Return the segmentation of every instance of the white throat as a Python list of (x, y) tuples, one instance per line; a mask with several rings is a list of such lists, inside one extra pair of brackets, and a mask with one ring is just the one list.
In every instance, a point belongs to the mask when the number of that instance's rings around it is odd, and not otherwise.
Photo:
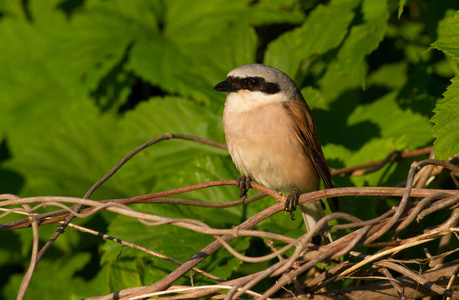
[(225, 111), (230, 112), (239, 113), (249, 111), (257, 107), (264, 105), (278, 103), (287, 102), (288, 98), (285, 94), (281, 93), (271, 94), (266, 94), (259, 91), (253, 91), (241, 90), (237, 92), (228, 93), (225, 105)]

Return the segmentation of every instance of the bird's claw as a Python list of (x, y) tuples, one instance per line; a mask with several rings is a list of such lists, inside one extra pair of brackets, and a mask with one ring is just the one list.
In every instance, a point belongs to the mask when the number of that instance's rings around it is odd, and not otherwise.
[(296, 188), (292, 190), (290, 194), (286, 196), (284, 207), (284, 212), (289, 212), (290, 216), (292, 220), (295, 220), (294, 215), (294, 211), (295, 211), (298, 204), (299, 196), (299, 190)]
[(241, 197), (243, 202), (244, 202), (247, 197), (247, 193), (251, 187), (251, 181), (252, 179), (248, 176), (241, 176), (237, 178), (237, 184), (239, 188), (239, 197)]

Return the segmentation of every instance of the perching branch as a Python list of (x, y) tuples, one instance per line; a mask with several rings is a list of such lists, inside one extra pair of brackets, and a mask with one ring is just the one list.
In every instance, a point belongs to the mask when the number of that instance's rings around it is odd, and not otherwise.
[[(218, 203), (177, 198), (164, 198), (195, 190), (226, 185), (237, 185), (236, 180), (223, 180), (204, 183), (178, 189), (130, 198), (96, 201), (88, 199), (92, 192), (112, 176), (136, 153), (155, 143), (173, 138), (185, 139), (225, 149), (224, 145), (184, 135), (168, 134), (141, 145), (125, 157), (87, 192), (84, 198), (58, 197), (41, 197), (19, 198), (13, 195), (0, 195), (0, 208), (4, 213), (0, 215), (0, 219), (11, 214), (27, 216), (18, 220), (0, 225), (0, 230), (12, 230), (32, 226), (34, 234), (32, 257), (29, 270), (24, 278), (18, 297), (23, 298), (35, 266), (42, 255), (67, 226), (125, 245), (175, 263), (181, 265), (161, 280), (149, 286), (133, 288), (104, 296), (92, 299), (132, 299), (162, 295), (162, 299), (173, 299), (185, 296), (189, 298), (210, 297), (233, 299), (245, 294), (253, 295), (259, 299), (267, 299), (293, 283), (295, 290), (289, 291), (289, 295), (315, 293), (314, 299), (321, 299), (318, 291), (338, 281), (348, 278), (370, 278), (384, 281), (398, 298), (411, 297), (411, 288), (406, 286), (404, 276), (427, 289), (427, 294), (433, 293), (455, 298), (459, 295), (450, 288), (455, 287), (453, 275), (444, 288), (442, 283), (436, 283), (404, 265), (403, 260), (397, 260), (392, 256), (425, 243), (457, 237), (459, 216), (459, 190), (424, 189), (436, 166), (450, 170), (452, 174), (459, 173), (459, 168), (453, 163), (430, 159), (412, 163), (404, 188), (390, 187), (347, 187), (311, 192), (300, 196), (299, 204), (337, 196), (354, 196), (362, 202), (363, 196), (380, 196), (401, 197), (400, 204), (373, 219), (363, 220), (342, 212), (330, 214), (319, 221), (312, 230), (295, 239), (281, 234), (252, 229), (258, 224), (283, 209), (283, 197), (277, 192), (256, 184), (251, 186), (261, 193), (245, 200), (244, 204), (259, 200), (267, 195), (274, 197), (278, 201), (232, 229), (213, 228), (204, 222), (191, 219), (169, 218), (133, 210), (128, 203), (165, 203), (216, 208), (222, 208), (243, 205), (242, 201)], [(167, 224), (214, 236), (215, 240), (187, 261), (183, 263), (140, 246), (70, 223), (73, 218), (84, 218), (98, 213), (102, 210), (135, 218), (147, 226), (160, 226)], [(218, 277), (196, 268), (199, 263), (223, 247), (239, 260), (252, 263), (278, 260), (264, 270), (224, 282)], [(258, 237), (275, 241), (284, 245), (277, 248), (272, 246), (272, 253), (256, 257), (243, 255), (234, 250), (227, 242), (244, 237)], [(414, 151), (393, 152), (386, 159), (372, 163), (334, 171), (334, 175), (364, 175), (394, 161), (430, 154), (431, 147)], [(446, 222), (435, 224), (428, 230), (415, 236), (387, 241), (387, 238), (395, 238), (398, 233), (420, 221), (426, 216), (440, 210), (452, 212)], [(358, 255), (356, 262), (346, 260), (301, 284), (298, 279), (315, 268), (318, 263), (328, 264), (348, 255), (361, 247), (382, 248), (376, 254)], [(217, 282), (217, 284), (198, 288), (172, 286), (191, 269)], [(38, 227), (57, 222), (63, 224), (43, 249), (38, 253)], [(308, 243), (313, 234), (330, 229), (340, 238), (327, 245), (318, 246)], [(272, 277), (277, 278), (275, 284), (265, 291), (257, 293), (252, 290), (259, 282)], [(440, 261), (455, 252), (440, 252), (435, 258)], [(324, 296), (334, 293), (348, 293), (353, 296), (357, 290), (325, 292)], [(51, 212), (39, 213), (44, 206), (58, 208)], [(432, 274), (438, 274), (433, 270), (426, 270)], [(331, 221), (335, 222), (331, 227), (327, 224)], [(403, 277), (395, 277), (394, 271)], [(169, 293), (180, 293), (176, 297)], [(418, 176), (419, 170), (425, 170)], [(419, 188), (413, 188), (414, 182)]]

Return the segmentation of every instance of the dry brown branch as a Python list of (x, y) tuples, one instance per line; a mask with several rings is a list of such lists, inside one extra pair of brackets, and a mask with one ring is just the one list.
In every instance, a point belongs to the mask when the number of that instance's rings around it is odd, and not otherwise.
[[(352, 239), (357, 237), (357, 241), (362, 235), (355, 232), (348, 235), (347, 239), (343, 238), (333, 243), (322, 248), (322, 254), (316, 251), (310, 252), (304, 259), (308, 260), (308, 258), (311, 263), (313, 257), (315, 261), (323, 260), (326, 255), (327, 250), (332, 249), (335, 251), (341, 249), (341, 244), (349, 243)], [(167, 282), (172, 280), (173, 273), (178, 272), (177, 270), (171, 273), (169, 278), (165, 277), (167, 279), (162, 281), (140, 292), (136, 295), (140, 295), (145, 293), (149, 293), (153, 292), (153, 288), (158, 286), (162, 282), (162, 284), (167, 284)], [(257, 274), (257, 276), (265, 276), (270, 273), (273, 273), (275, 269), (280, 267), (279, 263), (265, 271), (265, 274)], [(411, 244), (408, 242), (403, 245), (404, 249), (411, 247), (419, 243), (419, 240), (418, 243), (415, 242)], [(395, 248), (393, 250), (383, 254), (383, 256), (391, 253), (401, 251), (403, 248)], [(426, 242), (430, 240), (429, 234), (428, 236), (427, 234), (422, 242)], [(431, 232), (430, 235), (438, 237), (439, 232)], [(204, 249), (201, 253), (206, 253), (208, 249)], [(243, 278), (245, 279), (241, 282), (247, 282), (247, 278)], [(278, 283), (278, 285), (284, 284), (284, 282)], [(244, 288), (250, 288), (247, 284)], [(290, 277), (291, 278), (295, 276), (293, 273)], [(244, 289), (239, 290), (243, 293)], [(448, 232), (444, 232), (443, 234), (448, 234)], [(305, 270), (299, 270), (300, 273)], [(237, 294), (234, 294), (234, 297), (237, 297)], [(359, 232), (365, 232), (364, 230)], [(238, 285), (237, 288), (241, 288)], [(375, 229), (377, 232), (378, 228)], [(328, 249), (323, 249), (328, 247)], [(253, 280), (257, 278), (253, 278)], [(287, 281), (289, 280), (287, 277)], [(274, 289), (277, 287), (273, 287)]]
[[(459, 273), (459, 266), (457, 266), (450, 278), (446, 287), (446, 289), (450, 290), (453, 285), (454, 281), (455, 283), (456, 278)], [(448, 296), (444, 296), (444, 299), (450, 299), (452, 298)]]
[[(182, 134), (172, 134), (168, 133), (164, 135), (149, 141), (138, 147), (132, 151), (127, 155), (108, 173), (101, 179), (92, 186), (87, 192), (84, 197), (84, 199), (88, 199), (95, 190), (106, 181), (130, 159), (135, 155), (144, 149), (152, 145), (162, 141), (171, 139), (175, 138), (193, 141), (200, 143), (205, 144), (223, 149), (226, 149), (226, 146), (216, 142), (200, 138)], [(74, 216), (70, 214), (65, 220), (58, 228), (54, 234), (47, 242), (37, 254), (36, 263), (39, 261), (44, 254), (54, 242), (65, 230), (69, 223), (73, 220)], [(74, 209), (74, 211), (78, 211), (83, 207), (78, 204)]]
[[(0, 224), (0, 230), (12, 230), (32, 226), (34, 240), (30, 266), (17, 297), (23, 298), (35, 266), (45, 251), (67, 226), (131, 247), (162, 259), (176, 263), (179, 267), (157, 282), (149, 286), (132, 288), (90, 299), (140, 299), (159, 295), (161, 299), (191, 299), (201, 297), (236, 299), (246, 294), (261, 299), (268, 299), (283, 289), (288, 292), (289, 297), (308, 294), (315, 299), (339, 299), (340, 295), (349, 295), (349, 299), (365, 296), (373, 299), (383, 294), (400, 298), (434, 294), (455, 298), (459, 295), (451, 289), (456, 288), (455, 277), (459, 263), (441, 265), (441, 260), (456, 251), (441, 251), (435, 256), (428, 258), (395, 259), (396, 255), (423, 244), (457, 237), (459, 216), (459, 190), (413, 188), (414, 184), (424, 188), (438, 166), (459, 174), (459, 168), (451, 162), (428, 159), (412, 164), (404, 188), (388, 187), (358, 187), (338, 188), (308, 193), (300, 196), (299, 204), (336, 196), (355, 196), (365, 202), (364, 196), (382, 196), (401, 197), (400, 204), (372, 219), (363, 220), (342, 212), (333, 213), (325, 217), (310, 231), (295, 239), (281, 234), (251, 229), (256, 225), (283, 209), (282, 197), (279, 193), (253, 183), (252, 188), (262, 193), (245, 200), (245, 204), (258, 200), (268, 195), (274, 197), (278, 201), (232, 229), (214, 228), (202, 221), (180, 218), (169, 218), (134, 210), (127, 204), (134, 203), (166, 203), (214, 208), (223, 208), (244, 204), (240, 200), (227, 203), (217, 203), (168, 197), (191, 191), (225, 185), (237, 185), (237, 180), (223, 180), (204, 183), (178, 189), (130, 198), (96, 201), (88, 199), (92, 192), (110, 177), (136, 153), (155, 143), (173, 138), (190, 140), (224, 149), (224, 145), (183, 135), (167, 134), (142, 145), (129, 154), (87, 192), (84, 198), (60, 197), (41, 197), (19, 198), (13, 195), (0, 195), (0, 219), (11, 214), (28, 216), (12, 222)], [(129, 242), (70, 223), (73, 218), (84, 218), (98, 213), (102, 210), (134, 218), (146, 226), (160, 226), (167, 224), (214, 236), (215, 240), (184, 263)], [(267, 268), (258, 272), (223, 282), (220, 278), (196, 268), (200, 262), (224, 246), (234, 257), (247, 262), (263, 262), (278, 259)], [(271, 247), (273, 253), (257, 257), (249, 257), (234, 250), (228, 242), (245, 236), (250, 237), (259, 237), (277, 241), (284, 246)], [(393, 161), (430, 154), (431, 146), (415, 151), (393, 152), (384, 160), (340, 170), (335, 170), (335, 174), (362, 175), (376, 170)], [(450, 212), (448, 219), (440, 224), (434, 224), (424, 232), (416, 235), (395, 239), (401, 231), (420, 221), (426, 216), (440, 210)], [(347, 278), (357, 278), (380, 281), (374, 284), (379, 290), (352, 288), (329, 292), (317, 293), (322, 289)], [(172, 285), (192, 270), (218, 282), (214, 285), (194, 287)], [(63, 224), (42, 250), (38, 252), (38, 227), (53, 223)], [(318, 246), (307, 243), (314, 234), (324, 230), (335, 230), (340, 238), (327, 245)], [(318, 264), (337, 264), (305, 281), (303, 277)], [(259, 293), (253, 291), (256, 284), (273, 277), (277, 279), (276, 283), (266, 290)], [(373, 254), (362, 254), (352, 257), (356, 249), (371, 247), (377, 251)], [(424, 265), (425, 271), (415, 271), (405, 265), (413, 262)], [(39, 213), (44, 206), (58, 208), (51, 213)], [(454, 268), (445, 282), (439, 279), (449, 268)], [(427, 269), (426, 263), (435, 260), (438, 264)], [(337, 224), (329, 227), (328, 222), (337, 220)], [(341, 264), (335, 260), (346, 257)], [(379, 271), (385, 277), (377, 276)]]
[[(49, 205), (53, 204), (58, 205), (57, 201), (71, 203), (78, 203), (86, 205), (95, 205), (99, 207), (108, 210), (129, 215), (133, 211), (126, 208), (120, 203), (115, 203), (107, 202), (101, 203), (96, 201), (74, 198), (50, 197), (18, 199), (8, 200), (1, 202), (2, 206), (14, 205), (26, 202), (29, 203), (45, 203)], [(364, 229), (355, 231), (353, 237), (350, 233), (347, 239), (341, 239), (333, 243), (334, 254), (341, 253), (336, 250), (340, 250), (345, 252), (356, 245), (364, 235), (371, 232), (368, 227), (364, 227)], [(247, 221), (246, 224), (255, 224), (266, 217), (281, 210), (282, 210), (282, 203), (278, 203), (274, 205), (256, 215), (256, 219), (252, 218)], [(176, 220), (166, 219), (156, 216), (146, 216), (136, 213), (132, 213), (132, 216), (137, 217), (144, 217), (151, 220), (175, 224), (179, 225), (183, 225), (184, 220)], [(310, 258), (312, 253), (316, 255), (315, 259), (308, 264), (312, 265), (323, 260), (330, 256), (325, 245), (322, 249), (322, 255), (317, 256), (317, 251), (311, 252), (308, 254)], [(285, 269), (291, 266), (292, 262), (296, 260), (298, 254), (294, 255), (295, 259), (289, 259), (289, 265), (277, 265), (273, 266), (272, 270), (267, 270), (266, 274), (259, 274), (260, 278), (265, 278), (262, 276), (267, 276), (280, 268)], [(354, 222), (354, 226), (367, 226), (381, 221), (381, 217), (376, 220), (372, 220), (366, 222), (362, 222), (358, 219), (354, 219), (350, 216), (349, 220)], [(316, 192), (301, 196), (300, 202), (312, 201), (315, 199), (319, 199), (323, 197)], [(234, 231), (226, 230), (232, 234), (225, 237), (229, 239), (246, 234), (248, 233), (241, 230), (245, 227), (240, 227)], [(437, 191), (427, 190), (421, 190), (413, 189), (414, 194), (419, 195), (423, 194), (431, 198), (435, 198), (431, 196)], [(325, 221), (338, 216), (344, 217), (344, 214), (340, 213), (336, 213), (326, 217), (322, 223), (325, 223)], [(376, 189), (369, 193), (370, 194), (384, 193), (387, 194), (388, 190), (382, 189)], [(214, 241), (212, 251), (201, 251), (201, 253), (208, 253), (207, 255), (216, 250), (221, 245), (214, 245), (218, 243)], [(346, 191), (350, 194), (360, 194), (359, 189), (351, 188)], [(390, 191), (398, 195), (402, 194), (402, 190), (398, 189), (393, 189)], [(444, 193), (445, 199), (448, 201), (453, 198), (450, 193)], [(336, 194), (347, 194), (341, 189), (336, 189)], [(311, 266), (303, 265), (303, 269), (299, 269), (299, 274)], [(310, 235), (302, 236), (303, 240), (308, 240), (310, 236)], [(83, 213), (72, 212), (76, 215), (83, 217)], [(420, 201), (417, 205), (424, 205), (427, 201)], [(419, 210), (413, 208), (410, 213), (415, 213)], [(287, 281), (281, 283), (280, 285), (284, 284), (289, 281), (291, 277), (287, 277)], [(247, 285), (245, 288), (238, 291), (242, 292), (249, 288)], [(179, 273), (175, 280), (184, 275)], [(398, 252), (397, 248), (390, 250), (393, 252)], [(216, 232), (208, 231), (209, 234), (215, 234)], [(452, 193), (456, 193), (459, 191), (449, 191)], [(126, 211), (116, 211), (119, 209), (123, 209)], [(223, 233), (226, 231), (218, 231), (217, 233)], [(201, 231), (206, 233), (207, 228)], [(300, 252), (305, 249), (300, 247)], [(302, 260), (308, 260), (307, 256)], [(406, 242), (403, 247), (410, 243)], [(193, 222), (193, 225), (196, 226), (197, 223)], [(196, 229), (197, 228), (192, 226), (190, 228)], [(440, 196), (437, 193), (436, 198)], [(204, 257), (200, 257), (199, 259), (204, 259)], [(187, 267), (185, 272), (189, 270)], [(312, 230), (317, 230), (317, 227)], [(376, 260), (379, 257), (375, 257)], [(387, 223), (388, 219), (385, 220)], [(143, 291), (143, 293), (148, 291)], [(201, 230), (202, 228), (197, 229)]]
[(383, 268), (378, 269), (378, 271), (382, 273), (389, 281), (392, 285), (396, 291), (401, 300), (405, 300), (407, 299), (404, 293), (404, 288), (400, 281), (396, 280), (392, 275), (387, 268), (381, 267)]
[(331, 169), (332, 176), (360, 176), (364, 175), (369, 174), (378, 170), (385, 166), (386, 164), (405, 159), (428, 155), (428, 154), (432, 152), (432, 146), (427, 147), (411, 151), (407, 150), (399, 151), (391, 151), (384, 159), (371, 162), (350, 167), (343, 168), (339, 169)]
[[(330, 291), (314, 295), (311, 299), (317, 300), (344, 299), (356, 300), (367, 299), (400, 299), (399, 295), (392, 285), (388, 282), (382, 281), (361, 286), (343, 289), (336, 291)], [(422, 275), (425, 280), (439, 286), (445, 286), (450, 278), (455, 269), (459, 266), (459, 260), (454, 261), (446, 264), (444, 264), (441, 268), (425, 272)], [(427, 287), (420, 286), (418, 282), (406, 276), (402, 276), (394, 278), (404, 287), (404, 293), (407, 298), (412, 299), (435, 295), (433, 291)], [(451, 288), (455, 289), (459, 289), (459, 282), (454, 287), (452, 284)]]
[[(39, 237), (38, 224), (35, 218), (33, 213), (30, 213), (29, 217), (32, 224), (33, 232), (33, 236), (32, 253), (30, 262), (29, 267), (22, 281), (18, 294), (17, 298), (22, 300), (24, 296), (33, 274), (37, 261), (37, 256), (39, 244)], [(30, 206), (27, 204), (23, 204), (23, 206), (26, 210), (30, 210)]]
[[(405, 189), (401, 188), (379, 187), (351, 187), (347, 188), (339, 188), (317, 191), (301, 195), (299, 202), (301, 203), (311, 201), (316, 201), (320, 199), (336, 196), (402, 196)], [(224, 180), (222, 181), (215, 181), (170, 191), (123, 199), (106, 200), (96, 201), (98, 203), (117, 203), (121, 204), (140, 203), (151, 201), (155, 203), (170, 203), (185, 204), (187, 202), (177, 203), (177, 199), (165, 198), (161, 198), (161, 200), (154, 201), (154, 199), (170, 195), (174, 195), (202, 188), (213, 187), (223, 185), (237, 185), (236, 180)], [(37, 214), (35, 217), (40, 220), (38, 225), (43, 225), (61, 222), (69, 215), (65, 214), (70, 210), (74, 211), (74, 208), (67, 208), (51, 213)], [(450, 195), (455, 195), (459, 192), (455, 190), (414, 189), (413, 189), (411, 193), (411, 197), (424, 197), (438, 193), (444, 193)], [(70, 197), (30, 197), (23, 201), (25, 203), (33, 202), (38, 203), (44, 201), (61, 201), (58, 199), (71, 199), (69, 200), (64, 200), (70, 204), (72, 200), (76, 203), (85, 199)], [(28, 218), (24, 218), (16, 221), (3, 224), (0, 224), (0, 230), (9, 230), (22, 228), (31, 226)], [(279, 193), (256, 184), (252, 184), (252, 188), (269, 195), (277, 199), (281, 199)], [(265, 196), (264, 194), (247, 198), (244, 203), (253, 202)], [(0, 207), (9, 205), (22, 204), (19, 202), (1, 202)], [(204, 201), (202, 206), (208, 207), (220, 207), (213, 203), (205, 203)], [(243, 205), (242, 201), (230, 202), (231, 206), (236, 205)], [(89, 208), (81, 211), (84, 214), (88, 213), (95, 208)], [(15, 211), (9, 210), (0, 216), (1, 218)], [(8, 194), (0, 195), (0, 200), (9, 198)], [(50, 216), (62, 215), (51, 219)], [(221, 207), (227, 206), (222, 203)]]

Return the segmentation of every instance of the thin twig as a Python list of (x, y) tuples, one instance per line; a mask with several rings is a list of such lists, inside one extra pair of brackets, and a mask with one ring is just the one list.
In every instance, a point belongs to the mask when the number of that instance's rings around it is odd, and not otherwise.
[(406, 150), (402, 151), (392, 151), (387, 155), (385, 159), (371, 162), (350, 167), (343, 168), (339, 169), (331, 169), (332, 176), (360, 176), (368, 174), (376, 171), (380, 169), (389, 162), (394, 162), (399, 160), (412, 158), (420, 156), (428, 155), (432, 150), (432, 146), (427, 147), (411, 151)]
[(380, 272), (389, 279), (389, 281), (397, 292), (401, 300), (405, 300), (407, 299), (404, 293), (404, 288), (400, 281), (396, 280), (392, 275), (387, 269), (388, 268), (380, 268), (378, 271)]
[(400, 265), (396, 264), (392, 262), (384, 261), (380, 261), (375, 263), (376, 266), (388, 268), (398, 272), (404, 275), (427, 287), (438, 294), (443, 295), (449, 297), (459, 298), (459, 293), (446, 289), (427, 280), (423, 277), (408, 269)]
[[(39, 244), (39, 235), (38, 224), (32, 212), (29, 216), (31, 220), (33, 236), (32, 253), (28, 270), (24, 276), (22, 281), (20, 287), (17, 297), (17, 300), (23, 299), (29, 285), (38, 260), (37, 256)], [(26, 210), (30, 210), (30, 206), (27, 204), (22, 204)]]
[[(181, 292), (183, 297), (222, 297), (221, 289), (229, 289), (225, 297), (228, 299), (251, 293), (250, 289), (269, 276), (282, 276), (263, 295), (251, 294), (261, 299), (265, 299), (294, 280), (318, 263), (339, 257), (358, 247), (371, 245), (373, 241), (387, 233), (401, 230), (414, 222), (416, 216), (422, 216), (441, 209), (455, 209), (459, 200), (459, 191), (417, 189), (412, 187), (414, 182), (419, 182), (418, 170), (424, 167), (437, 165), (455, 172), (459, 172), (459, 168), (450, 162), (446, 162), (430, 159), (413, 163), (407, 178), (406, 188), (337, 188), (300, 195), (299, 204), (337, 196), (403, 196), (397, 207), (373, 219), (363, 221), (351, 215), (342, 213), (334, 213), (323, 218), (307, 233), (296, 239), (268, 232), (249, 230), (253, 226), (283, 209), (283, 203), (279, 202), (265, 209), (233, 229), (215, 229), (202, 222), (190, 219), (166, 218), (136, 211), (125, 205), (129, 203), (169, 203), (219, 208), (242, 205), (241, 200), (228, 203), (216, 203), (164, 197), (209, 187), (237, 184), (235, 180), (225, 180), (205, 183), (179, 189), (125, 199), (114, 199), (102, 201), (87, 200), (91, 193), (112, 176), (125, 163), (134, 155), (149, 146), (163, 140), (178, 138), (195, 141), (225, 149), (224, 145), (184, 135), (167, 134), (138, 147), (129, 154), (89, 190), (83, 199), (64, 197), (37, 197), (20, 199), (13, 195), (0, 195), (0, 206), (5, 212), (0, 218), (12, 213), (34, 216), (32, 220), (22, 219), (20, 224), (16, 222), (0, 225), (1, 230), (32, 226), (37, 247), (33, 249), (30, 270), (30, 277), (25, 276), (18, 297), (23, 297), (35, 266), (41, 256), (65, 228), (62, 226), (34, 259), (34, 254), (38, 249), (38, 226), (52, 222), (59, 222), (73, 226), (69, 221), (74, 217), (82, 218), (87, 217), (101, 210), (136, 218), (145, 225), (156, 226), (167, 224), (178, 226), (206, 234), (216, 235), (216, 240), (183, 264), (168, 257), (160, 257), (182, 265), (167, 276), (151, 286), (120, 291), (117, 295), (123, 299)], [(459, 230), (455, 227), (458, 221), (459, 209), (456, 208), (446, 222), (420, 235), (391, 243), (382, 243), (372, 246), (389, 247), (373, 255), (366, 256), (360, 263), (343, 263), (335, 267), (327, 275), (323, 272), (317, 277), (324, 278), (320, 282), (312, 280), (304, 287), (304, 291), (314, 291), (371, 266), (378, 267), (394, 286), (401, 298), (405, 294), (387, 269), (395, 270), (430, 288), (438, 294), (454, 297), (458, 294), (420, 279), (418, 274), (401, 265), (402, 261), (385, 257), (444, 236), (454, 236)], [(236, 257), (244, 261), (259, 262), (269, 260), (292, 248), (294, 253), (262, 271), (219, 284), (204, 287), (189, 293), (191, 289), (187, 287), (179, 291), (169, 287), (187, 272), (193, 270), (218, 281), (222, 279), (193, 268), (201, 261), (223, 246)], [(248, 257), (238, 253), (228, 245), (229, 241), (240, 236), (255, 236), (278, 240), (288, 244), (268, 255), (259, 257)], [(308, 244), (310, 237), (318, 232), (331, 229), (339, 230), (362, 227), (327, 245), (317, 246)], [(427, 148), (416, 152), (402, 152), (396, 157), (393, 152), (384, 160), (378, 162), (362, 173), (374, 171), (389, 162), (422, 154)], [(245, 203), (259, 199), (267, 194), (281, 201), (280, 193), (252, 183), (253, 188), (263, 193), (246, 200)], [(89, 229), (81, 229), (89, 232), (154, 255), (158, 254), (147, 249)], [(43, 214), (35, 214), (43, 205), (63, 208), (55, 212)], [(327, 221), (342, 219), (350, 223), (328, 226)], [(416, 202), (409, 202), (410, 197), (425, 198)], [(25, 209), (7, 207), (19, 204), (25, 205)], [(162, 299), (172, 299), (177, 296), (166, 296)], [(100, 299), (110, 299), (109, 294)], [(28, 204), (39, 203), (32, 208)], [(77, 204), (70, 208), (67, 204)], [(305, 254), (306, 249), (311, 251)], [(353, 175), (359, 174), (353, 171)]]
[[(405, 192), (405, 188), (378, 187), (348, 187), (346, 188), (338, 188), (316, 191), (301, 195), (299, 199), (299, 203), (314, 201), (325, 198), (344, 196), (400, 196)], [(122, 204), (135, 203), (166, 196), (173, 195), (203, 188), (224, 185), (237, 185), (237, 180), (224, 180), (220, 181), (215, 181), (191, 186), (174, 190), (130, 198), (100, 201), (97, 203), (118, 203)], [(77, 203), (82, 198), (66, 197), (49, 197), (37, 197), (23, 198), (21, 201), (17, 200), (6, 200), (0, 202), (0, 207), (4, 207), (24, 203), (34, 203), (41, 202), (48, 199), (55, 199), (56, 202), (60, 199), (75, 199), (73, 203)], [(411, 189), (411, 197), (425, 197), (437, 193), (443, 193), (451, 195), (455, 195), (459, 194), (459, 190), (446, 190), (424, 189)], [(16, 221), (0, 225), (0, 230), (8, 230), (22, 228), (30, 226), (28, 219), (22, 219), (21, 222)], [(279, 194), (275, 191), (271, 190), (259, 185), (251, 183), (253, 188), (261, 192), (280, 199)], [(64, 221), (69, 215), (66, 215), (40, 221), (39, 224), (44, 225)], [(176, 200), (167, 201), (165, 197), (161, 203), (172, 203)], [(262, 195), (258, 195), (249, 201), (254, 201), (262, 197)], [(87, 213), (95, 208), (89, 208), (81, 212)], [(46, 217), (46, 214), (39, 214), (40, 217)], [(5, 195), (0, 195), (0, 199), (4, 196)], [(60, 212), (65, 213), (62, 209)], [(246, 202), (251, 198), (247, 198)]]
[[(451, 276), (449, 281), (446, 287), (446, 289), (450, 290), (456, 278), (459, 273), (459, 266), (458, 266)], [(447, 300), (452, 298), (449, 296), (444, 296), (444, 299)]]
[[(160, 258), (178, 265), (182, 265), (183, 263), (179, 261), (169, 257), (165, 255), (151, 250), (136, 244), (128, 242), (94, 230), (71, 223), (68, 226), (73, 228), (79, 231), (101, 237), (104, 239), (112, 241), (120, 244), (127, 247), (133, 248), (159, 258)], [(202, 275), (211, 279), (219, 282), (223, 282), (224, 280), (216, 276), (204, 271), (197, 268), (193, 268), (192, 270)]]

